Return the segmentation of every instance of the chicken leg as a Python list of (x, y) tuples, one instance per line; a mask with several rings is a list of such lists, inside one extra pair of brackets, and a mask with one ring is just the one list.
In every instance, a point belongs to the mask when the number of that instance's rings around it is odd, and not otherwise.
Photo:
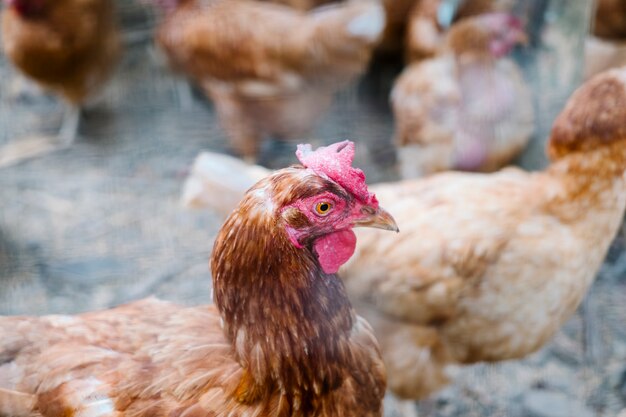
[(8, 143), (0, 147), (0, 167), (14, 165), (23, 161), (44, 155), (67, 147), (75, 141), (80, 123), (81, 109), (79, 106), (67, 103), (65, 107), (61, 126), (56, 136), (44, 135), (38, 135), (28, 136)]
[(78, 130), (80, 125), (81, 113), (81, 107), (77, 105), (68, 103), (65, 108), (62, 123), (58, 135), (59, 144), (63, 146), (69, 146), (75, 141), (78, 134)]
[(192, 89), (189, 83), (185, 78), (181, 77), (176, 77), (175, 82), (174, 80), (177, 99), (179, 106), (182, 110), (190, 110), (193, 106), (193, 94)]

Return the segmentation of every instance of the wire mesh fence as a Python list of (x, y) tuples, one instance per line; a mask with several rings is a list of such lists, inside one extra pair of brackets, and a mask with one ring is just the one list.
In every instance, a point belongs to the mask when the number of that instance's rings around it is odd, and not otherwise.
[[(121, 0), (117, 4), (125, 41), (125, 53), (113, 79), (100, 99), (86, 109), (78, 141), (71, 147), (0, 169), (0, 314), (72, 313), (107, 307), (152, 294), (188, 305), (210, 301), (208, 257), (221, 220), (213, 213), (188, 211), (179, 206), (180, 187), (195, 156), (204, 149), (228, 152), (228, 142), (216, 119), (211, 103), (194, 89), (190, 108), (182, 108), (179, 80), (170, 72), (152, 43), (152, 32), (157, 18), (152, 10), (134, 1)], [(615, 416), (626, 404), (626, 302), (626, 261), (624, 236), (620, 234), (584, 306), (591, 322), (584, 324), (580, 313), (570, 320), (550, 345), (525, 360), (492, 365), (479, 365), (460, 370), (454, 384), (420, 407), (423, 414), (441, 416)], [(338, 94), (330, 110), (308, 140), (318, 145), (349, 137), (359, 143), (355, 165), (363, 168), (370, 182), (397, 179), (392, 138), (394, 127), (388, 100), (389, 89), (402, 66), (399, 62), (375, 62), (366, 76), (358, 83)], [(582, 75), (582, 32), (589, 14), (587, 1), (551, 1), (547, 7), (549, 28), (539, 49), (531, 55), (520, 53), (519, 60), (528, 60), (526, 75), (534, 84), (538, 124), (532, 148), (521, 160), (524, 166), (535, 168), (543, 165), (543, 141), (554, 117)], [(0, 146), (34, 135), (55, 133), (61, 123), (62, 105), (22, 78), (3, 58), (0, 65)], [(295, 161), (292, 144), (268, 142), (261, 151), (260, 163), (276, 169)], [(389, 398), (387, 415), (401, 415), (401, 409)]]

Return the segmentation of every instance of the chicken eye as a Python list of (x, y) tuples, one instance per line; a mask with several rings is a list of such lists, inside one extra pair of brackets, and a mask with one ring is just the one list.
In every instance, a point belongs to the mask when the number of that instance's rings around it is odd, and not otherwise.
[(315, 208), (315, 212), (319, 215), (322, 216), (326, 216), (330, 212), (332, 208), (332, 204), (329, 202), (324, 201), (316, 204)]

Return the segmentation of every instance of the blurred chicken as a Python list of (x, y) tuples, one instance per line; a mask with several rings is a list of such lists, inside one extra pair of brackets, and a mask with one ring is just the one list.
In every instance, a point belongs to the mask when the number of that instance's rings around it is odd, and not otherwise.
[(330, 105), (334, 93), (345, 86), (364, 70), (384, 26), (385, 19), (383, 7), (374, 2), (357, 0), (343, 4), (320, 8), (306, 14), (285, 6), (244, 0), (237, 1), (219, 0), (204, 2), (197, 0), (180, 1), (166, 17), (158, 31), (158, 42), (166, 52), (173, 66), (187, 73), (199, 83), (214, 101), (218, 114), (235, 150), (249, 160), (256, 157), (261, 140), (268, 136), (277, 139), (291, 139), (300, 137), (310, 131)]
[(258, 182), (246, 195), (218, 233), (211, 259), (215, 306), (183, 307), (151, 298), (113, 309), (74, 316), (0, 317), (0, 416), (15, 417), (147, 417), (178, 416), (215, 417), (237, 416), (280, 417), (381, 417), (386, 375), (376, 340), (369, 325), (354, 313), (336, 272), (355, 250), (354, 227), (373, 227), (398, 231), (392, 217), (380, 207), (374, 195), (369, 192), (362, 171), (351, 166), (355, 144), (344, 142), (314, 151), (308, 146), (299, 146), (297, 154), (303, 165), (284, 169)]
[[(383, 205), (392, 211), (402, 232), (395, 238), (361, 231), (358, 235), (359, 244), (354, 256), (340, 271), (356, 309), (373, 325), (387, 367), (389, 387), (402, 397), (423, 398), (446, 383), (448, 365), (521, 358), (541, 348), (574, 312), (593, 280), (621, 223), (626, 203), (626, 71), (625, 67), (601, 75), (588, 82), (574, 94), (554, 124), (548, 148), (552, 163), (546, 171), (528, 173), (512, 167), (492, 174), (445, 173), (426, 178), (371, 186)], [(219, 198), (211, 197), (214, 184), (224, 177), (209, 176), (211, 168), (196, 169), (209, 162), (210, 154), (205, 154), (193, 169), (195, 187), (187, 189), (185, 204), (212, 208), (226, 193), (225, 187), (219, 190)], [(230, 190), (231, 196), (240, 196), (261, 172), (257, 169), (250, 173), (241, 161), (231, 176), (240, 179)]]
[[(376, 47), (376, 51), (386, 54), (394, 54), (402, 51), (403, 49), (407, 17), (413, 5), (421, 0), (375, 0), (381, 2), (385, 10), (386, 18), (386, 23), (380, 41)], [(302, 11), (307, 11), (324, 4), (335, 3), (345, 3), (347, 0), (260, 0), (287, 5)], [(359, 0), (363, 2), (369, 0)]]
[(432, 57), (438, 52), (445, 40), (446, 30), (450, 24), (457, 22), (465, 18), (498, 11), (502, 12), (510, 8), (510, 0), (474, 0), (456, 1), (456, 8), (448, 7), (443, 0), (421, 0), (415, 4), (408, 14), (408, 24), (406, 36), (406, 59), (410, 62)]
[(80, 119), (80, 107), (97, 93), (110, 76), (118, 59), (120, 48), (119, 34), (116, 26), (113, 0), (4, 0), (6, 6), (2, 18), (2, 41), (4, 50), (8, 58), (20, 71), (40, 85), (62, 96), (67, 103), (67, 110), (59, 135), (61, 144), (66, 145), (74, 141), (76, 136)]
[(445, 32), (438, 18), (441, 0), (421, 0), (412, 8), (407, 18), (408, 22), (404, 41), (405, 57), (408, 63), (419, 60), (433, 57), (441, 47), (445, 36)]
[(592, 34), (588, 37), (585, 47), (585, 76), (588, 78), (598, 73), (613, 67), (618, 67), (626, 64), (626, 1), (620, 0), (598, 0), (595, 18), (592, 30)]
[(534, 129), (533, 109), (531, 92), (518, 67), (507, 55), (516, 44), (524, 40), (524, 33), (519, 20), (509, 14), (493, 13), (465, 19), (453, 26), (440, 53), (434, 58), (413, 64), (406, 68), (396, 81), (391, 93), (391, 100), (396, 123), (395, 140), (399, 147), (398, 152), (401, 173), (404, 178), (417, 177), (448, 169), (457, 169), (479, 171), (492, 171), (508, 163), (525, 147)]

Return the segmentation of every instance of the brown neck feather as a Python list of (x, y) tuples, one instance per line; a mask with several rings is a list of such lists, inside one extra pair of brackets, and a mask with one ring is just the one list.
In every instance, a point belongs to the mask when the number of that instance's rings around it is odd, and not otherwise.
[(335, 388), (341, 383), (341, 377), (349, 361), (350, 351), (346, 348), (355, 317), (341, 280), (322, 271), (310, 248), (296, 248), (289, 240), (285, 231), (264, 196), (265, 188), (248, 193), (239, 207), (227, 220), (216, 240), (212, 257), (212, 269), (215, 301), (223, 317), (225, 334), (232, 344), (237, 359), (244, 369), (244, 375), (235, 394), (239, 401), (249, 403), (261, 399), (277, 389), (288, 397), (292, 407), (304, 410), (314, 407), (316, 396)]
[(569, 154), (558, 157), (553, 157), (553, 162), (550, 169), (556, 172), (566, 172), (570, 174), (583, 174), (590, 177), (592, 181), (601, 178), (609, 178), (617, 176), (622, 176), (626, 170), (626, 140), (618, 140), (609, 144), (599, 146), (595, 149), (591, 149), (579, 151), (574, 151)]
[(555, 214), (564, 221), (579, 221), (583, 215), (595, 216), (596, 209), (615, 211), (620, 218), (624, 209), (622, 196), (626, 188), (626, 141), (619, 141), (593, 150), (579, 151), (560, 157), (552, 163), (546, 172), (549, 176), (558, 178), (559, 182), (564, 188), (564, 193), (555, 194), (550, 203), (555, 210)]

